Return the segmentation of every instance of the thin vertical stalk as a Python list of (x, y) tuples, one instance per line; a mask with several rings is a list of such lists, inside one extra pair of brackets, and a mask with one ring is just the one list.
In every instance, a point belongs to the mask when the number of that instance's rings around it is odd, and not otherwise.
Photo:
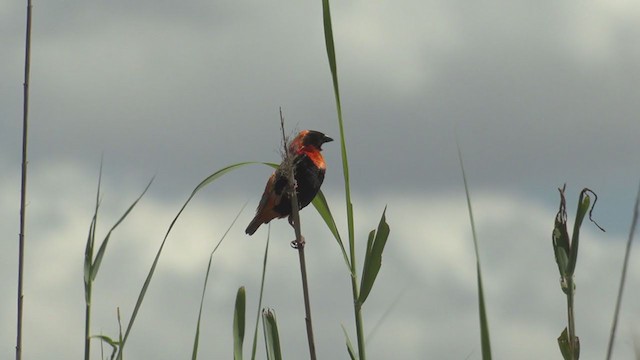
[(484, 296), (480, 262), (480, 257), (478, 244), (478, 240), (472, 206), (469, 188), (465, 171), (462, 154), (459, 143), (456, 135), (456, 142), (465, 191), (473, 240), (476, 260), (476, 271), (478, 294), (479, 317), (480, 327), (480, 332), (482, 352), (482, 356), (483, 360), (488, 360), (492, 359), (489, 329)]
[(358, 347), (358, 356), (360, 360), (366, 360), (364, 331), (361, 312), (362, 304), (358, 301), (360, 292), (357, 280), (357, 272), (355, 250), (354, 221), (353, 216), (353, 207), (351, 201), (348, 158), (347, 154), (339, 88), (336, 57), (332, 27), (331, 14), (329, 0), (322, 0), (325, 42), (329, 64), (331, 72), (338, 119), (338, 123), (340, 131), (340, 137), (345, 193), (349, 245), (349, 249), (352, 292), (354, 303), (354, 314), (355, 318)]
[[(91, 311), (91, 303), (87, 302), (85, 305), (85, 328), (84, 351), (84, 360), (90, 360), (90, 340), (91, 342), (90, 333)], [(91, 286), (91, 282), (87, 289), (87, 295), (90, 300), (92, 291)]]
[(574, 306), (574, 289), (573, 276), (567, 277), (568, 290), (567, 297), (568, 327), (568, 335), (570, 352), (573, 359), (576, 360), (578, 359), (578, 353), (576, 333), (575, 329)]
[(102, 176), (103, 160), (101, 157), (100, 167), (97, 186), (95, 208), (93, 217), (90, 225), (85, 252), (84, 267), (85, 304), (85, 323), (84, 346), (84, 360), (90, 360), (90, 355), (91, 335), (90, 337), (91, 319), (92, 289), (93, 282), (91, 273), (93, 272), (94, 260), (94, 251), (96, 231), (98, 218), (98, 214), (100, 203), (100, 193)]
[(23, 90), (23, 122), (22, 155), (20, 215), (18, 275), (17, 314), (16, 360), (22, 360), (22, 350), (23, 304), (24, 251), (25, 239), (26, 205), (27, 165), (28, 115), (29, 93), (30, 65), (31, 26), (32, 12), (32, 7), (31, 0), (27, 0), (27, 15), (26, 30), (25, 53), (25, 66)]
[(302, 281), (305, 310), (305, 320), (308, 343), (311, 360), (317, 360), (316, 354), (310, 306), (310, 301), (304, 249), (305, 242), (301, 232), (301, 228), (297, 195), (295, 188), (295, 180), (294, 171), (295, 165), (288, 150), (284, 127), (284, 118), (280, 108), (280, 117), (284, 148), (284, 161), (286, 165), (287, 175), (289, 182), (289, 188), (287, 191), (291, 194), (292, 224), (294, 228), (296, 238), (292, 244), (293, 247), (298, 250), (299, 259)]
[(624, 287), (626, 280), (629, 258), (631, 251), (631, 247), (639, 216), (640, 198), (640, 187), (639, 189), (635, 204), (633, 217), (626, 248), (621, 277), (614, 314), (614, 318), (613, 318), (606, 358), (607, 360), (611, 359), (619, 314), (620, 310)]

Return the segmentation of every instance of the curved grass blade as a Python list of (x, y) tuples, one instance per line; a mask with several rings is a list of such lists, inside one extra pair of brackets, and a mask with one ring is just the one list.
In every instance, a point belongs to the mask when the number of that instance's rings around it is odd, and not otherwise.
[(199, 344), (200, 327), (203, 305), (207, 286), (211, 268), (213, 255), (226, 237), (229, 232), (236, 222), (240, 215), (243, 211), (247, 204), (246, 202), (239, 211), (234, 219), (223, 235), (218, 242), (212, 251), (210, 255), (205, 277), (202, 293), (198, 316), (197, 320), (196, 331), (192, 353), (192, 360), (196, 360)]
[(377, 229), (370, 232), (367, 245), (367, 250), (365, 256), (359, 296), (358, 300), (360, 304), (364, 304), (364, 303), (373, 287), (382, 263), (382, 255), (390, 232), (390, 228), (386, 221), (386, 207), (385, 207)]
[(578, 207), (574, 224), (573, 233), (571, 238), (570, 251), (567, 274), (573, 275), (577, 264), (577, 259), (579, 244), (579, 240), (580, 228), (584, 218), (590, 206), (590, 197), (583, 191), (580, 195), (578, 205)]
[(84, 265), (85, 313), (85, 348), (84, 357), (88, 360), (90, 356), (90, 342), (91, 338), (90, 334), (91, 316), (92, 287), (98, 272), (107, 247), (108, 242), (112, 233), (118, 226), (124, 220), (137, 204), (149, 188), (153, 181), (153, 177), (149, 182), (142, 193), (132, 204), (111, 228), (102, 243), (94, 259), (93, 255), (95, 243), (95, 234), (98, 215), (98, 211), (100, 203), (100, 191), (102, 168), (103, 161), (101, 160), (95, 209), (90, 226), (89, 233), (85, 250)]
[(349, 259), (342, 240), (331, 212), (325, 197), (321, 190), (320, 190), (312, 202), (317, 211), (325, 222), (327, 226), (333, 235), (337, 242), (340, 248), (346, 265), (351, 273), (351, 267)]
[(97, 219), (97, 207), (91, 222), (85, 250), (84, 263), (84, 269), (83, 274), (85, 289), (85, 301), (87, 304), (90, 303), (91, 293), (90, 295), (91, 280), (93, 253), (93, 247), (95, 240), (95, 230)]
[[(639, 217), (640, 209), (640, 187), (639, 187), (636, 199), (631, 227), (629, 232), (628, 241), (627, 241), (621, 277), (614, 313), (608, 346), (606, 360), (612, 359), (611, 358), (619, 314), (620, 310), (624, 287), (625, 285), (629, 259), (634, 235)], [(634, 342), (634, 346), (637, 359), (640, 359), (640, 349), (636, 340)]]
[[(588, 211), (589, 211), (589, 219), (602, 231), (606, 231), (592, 219), (591, 214), (597, 200), (597, 195), (591, 190), (585, 187), (580, 194), (573, 232), (571, 239), (571, 250), (568, 267), (569, 266), (568, 273), (572, 275), (574, 273), (577, 260), (579, 241), (579, 234), (582, 223)], [(591, 203), (589, 193), (591, 193), (594, 197), (593, 206)], [(591, 211), (588, 210), (591, 208)]]
[(130, 319), (126, 328), (122, 342), (118, 352), (118, 360), (122, 360), (122, 354), (128, 338), (134, 324), (143, 301), (156, 269), (162, 251), (170, 233), (178, 219), (189, 203), (198, 192), (208, 185), (222, 176), (232, 171), (247, 165), (260, 164), (269, 166), (273, 168), (278, 168), (277, 164), (265, 162), (242, 162), (227, 166), (217, 171), (206, 178), (196, 186), (179, 211), (170, 224), (157, 252), (147, 276), (140, 292)]
[(258, 308), (256, 318), (254, 333), (252, 348), (252, 354), (251, 359), (254, 360), (256, 355), (257, 347), (258, 329), (260, 321), (260, 317), (262, 305), (263, 296), (267, 262), (270, 239), (270, 223), (268, 227), (267, 239), (265, 249), (262, 272), (260, 291), (258, 304)]
[(478, 241), (473, 214), (468, 185), (463, 163), (461, 150), (459, 144), (456, 140), (457, 145), (459, 160), (461, 167), (467, 202), (469, 215), (472, 231), (475, 251), (477, 276), (478, 296), (481, 338), (482, 356), (483, 360), (490, 360), (492, 357), (491, 353), (490, 338), (484, 296), (482, 281), (480, 262), (478, 247)]
[(263, 319), (263, 326), (267, 358), (269, 360), (282, 360), (282, 356), (279, 338), (276, 316), (274, 311), (270, 310), (264, 309), (262, 315)]
[(103, 159), (101, 158), (97, 188), (95, 208), (90, 227), (85, 250), (84, 263), (84, 271), (85, 297), (86, 304), (90, 303), (90, 289), (91, 269), (93, 261), (93, 250), (95, 242), (95, 232), (100, 202), (100, 196), (101, 180), (103, 164)]
[(203, 188), (225, 174), (231, 171), (247, 165), (256, 164), (272, 165), (270, 163), (260, 162), (241, 162), (224, 167), (206, 178), (196, 186), (171, 223), (165, 235), (157, 252), (151, 267), (140, 292), (123, 338), (118, 354), (118, 360), (122, 360), (122, 353), (129, 335), (134, 323), (156, 269), (161, 254), (167, 239), (173, 227), (186, 207), (195, 195)]
[(349, 261), (351, 277), (352, 294), (354, 305), (354, 314), (356, 326), (356, 331), (359, 355), (360, 360), (366, 360), (365, 343), (361, 307), (358, 301), (360, 291), (358, 287), (356, 266), (355, 245), (353, 207), (351, 200), (348, 159), (345, 139), (338, 78), (336, 57), (329, 0), (322, 0), (323, 12), (323, 22), (326, 50), (332, 78), (340, 135), (341, 154), (342, 160), (345, 191), (345, 197), (349, 246)]
[[(571, 252), (569, 234), (568, 236), (567, 225), (566, 200), (564, 193), (566, 188), (566, 183), (562, 188), (558, 188), (560, 195), (560, 205), (554, 221), (554, 229), (552, 235), (552, 244), (561, 279), (566, 279), (572, 275), (568, 273), (569, 269), (569, 255)], [(567, 289), (563, 286), (563, 292), (567, 293)], [(562, 284), (566, 283), (562, 280)]]
[(119, 345), (118, 341), (114, 340), (109, 337), (105, 335), (94, 335), (89, 338), (94, 338), (102, 341), (102, 343), (105, 343), (112, 347), (112, 353), (110, 358), (113, 359), (115, 356)]
[(345, 338), (346, 345), (349, 356), (351, 360), (356, 360), (357, 358), (356, 354), (350, 339), (344, 325), (341, 325)]
[(234, 313), (233, 324), (234, 353), (234, 360), (242, 360), (243, 356), (243, 346), (245, 327), (246, 294), (244, 286), (241, 286), (238, 290), (236, 298)]
[(112, 233), (121, 223), (129, 214), (145, 194), (153, 182), (154, 178), (152, 178), (147, 185), (144, 190), (139, 196), (129, 207), (116, 223), (112, 227), (107, 234), (100, 247), (98, 251), (91, 267), (91, 281), (95, 280), (109, 241), (110, 237)]
[(397, 294), (396, 297), (389, 307), (388, 307), (377, 322), (369, 332), (366, 337), (366, 343), (370, 342), (375, 336), (378, 330), (386, 320), (391, 313), (395, 310), (400, 302), (404, 297), (411, 285), (407, 285), (404, 289)]

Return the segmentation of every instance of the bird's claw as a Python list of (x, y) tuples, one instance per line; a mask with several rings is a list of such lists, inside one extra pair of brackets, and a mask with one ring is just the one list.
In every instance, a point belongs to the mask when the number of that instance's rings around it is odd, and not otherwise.
[(300, 249), (304, 248), (305, 244), (305, 240), (303, 236), (302, 237), (301, 235), (300, 240), (292, 240), (290, 244), (292, 248), (296, 249)]

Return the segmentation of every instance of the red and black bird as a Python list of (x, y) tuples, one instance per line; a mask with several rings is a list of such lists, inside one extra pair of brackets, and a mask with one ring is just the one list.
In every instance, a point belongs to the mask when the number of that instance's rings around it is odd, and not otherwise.
[[(321, 152), (323, 144), (334, 140), (320, 132), (312, 130), (303, 130), (291, 141), (288, 147), (289, 156), (293, 157), (294, 174), (297, 198), (299, 209), (306, 207), (314, 198), (319, 190), (324, 179), (326, 169), (326, 165)], [(288, 177), (284, 168), (284, 161), (271, 176), (268, 181), (261, 199), (256, 211), (256, 215), (246, 229), (246, 234), (253, 235), (260, 225), (268, 223), (275, 218), (283, 218), (292, 214), (291, 198), (287, 191), (289, 184)]]

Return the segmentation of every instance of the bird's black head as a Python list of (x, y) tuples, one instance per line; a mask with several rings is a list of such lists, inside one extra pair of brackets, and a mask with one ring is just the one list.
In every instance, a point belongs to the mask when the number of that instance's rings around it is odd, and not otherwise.
[(312, 130), (304, 130), (298, 135), (301, 139), (302, 146), (312, 146), (317, 148), (318, 150), (322, 150), (322, 146), (324, 143), (333, 141), (333, 139), (329, 137), (318, 131)]

